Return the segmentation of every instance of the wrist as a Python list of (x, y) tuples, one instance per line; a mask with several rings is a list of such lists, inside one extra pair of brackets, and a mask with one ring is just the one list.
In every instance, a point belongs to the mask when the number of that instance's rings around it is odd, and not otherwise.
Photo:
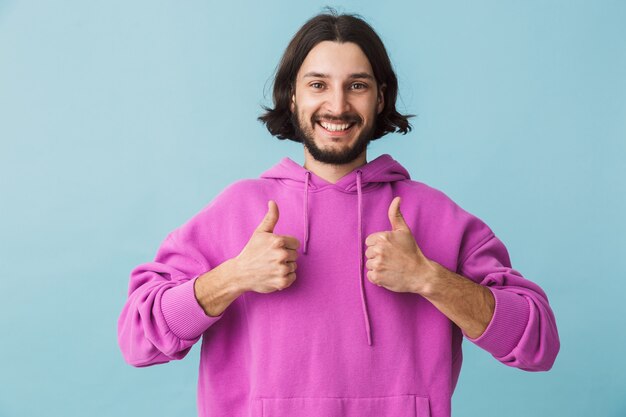
[(225, 288), (230, 292), (238, 296), (249, 290), (245, 277), (239, 265), (237, 258), (231, 258), (220, 265), (222, 268), (221, 278), (223, 279)]
[(198, 277), (194, 286), (194, 292), (197, 300), (208, 316), (217, 316), (223, 312), (232, 302), (245, 292), (244, 288), (240, 285), (235, 273), (234, 265), (228, 260)]
[(420, 268), (419, 276), (415, 280), (416, 284), (414, 292), (428, 299), (432, 298), (437, 292), (438, 284), (441, 280), (442, 277), (448, 270), (436, 262), (428, 259), (424, 267)]

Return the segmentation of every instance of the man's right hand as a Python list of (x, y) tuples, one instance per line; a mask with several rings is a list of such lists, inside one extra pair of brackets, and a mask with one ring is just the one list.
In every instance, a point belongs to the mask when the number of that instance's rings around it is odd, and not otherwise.
[(273, 230), (279, 219), (279, 213), (277, 203), (270, 199), (268, 203), (268, 210), (262, 221), (253, 233), (248, 242), (239, 255), (233, 259), (236, 272), (240, 284), (244, 290), (262, 293), (269, 293), (289, 287), (296, 279), (295, 271), (297, 267), (296, 261), (298, 248), (301, 243), (294, 237), (274, 234)]
[(246, 291), (252, 291), (262, 293), (269, 293), (289, 287), (295, 280), (297, 249), (300, 244), (296, 237), (276, 235), (273, 231), (279, 217), (277, 204), (271, 199), (268, 203), (268, 211), (261, 223), (255, 230), (248, 242), (239, 255), (228, 260), (202, 275), (195, 281), (194, 288), (195, 297), (207, 315), (213, 317), (219, 315), (237, 298)]

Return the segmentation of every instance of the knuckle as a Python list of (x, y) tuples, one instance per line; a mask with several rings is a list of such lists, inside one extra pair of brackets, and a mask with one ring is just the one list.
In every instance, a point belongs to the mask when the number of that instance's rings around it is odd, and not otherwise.
[(280, 279), (280, 288), (283, 289), (289, 287), (293, 281), (293, 280), (286, 276)]
[(284, 246), (284, 239), (280, 236), (276, 235), (272, 235), (271, 244), (273, 248), (280, 248)]

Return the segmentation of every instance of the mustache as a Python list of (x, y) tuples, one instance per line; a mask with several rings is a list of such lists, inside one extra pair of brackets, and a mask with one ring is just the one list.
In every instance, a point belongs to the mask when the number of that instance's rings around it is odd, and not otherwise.
[(357, 115), (352, 114), (348, 114), (339, 116), (329, 115), (325, 115), (313, 116), (312, 121), (314, 123), (321, 121), (324, 121), (338, 123), (346, 123), (350, 124), (355, 123), (359, 124), (362, 123), (362, 118)]

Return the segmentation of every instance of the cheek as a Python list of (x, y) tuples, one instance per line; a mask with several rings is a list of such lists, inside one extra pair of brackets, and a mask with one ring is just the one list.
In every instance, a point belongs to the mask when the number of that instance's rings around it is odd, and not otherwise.
[(298, 108), (298, 120), (299, 120), (301, 124), (306, 124), (306, 126), (310, 125), (311, 115), (312, 114), (302, 108)]
[(378, 103), (374, 102), (369, 98), (364, 98), (364, 99), (354, 103), (353, 110), (356, 113), (360, 114), (362, 117), (370, 119), (370, 123), (378, 114)]
[(309, 114), (316, 109), (322, 104), (323, 100), (320, 98), (313, 95), (308, 94), (304, 93), (299, 94), (296, 99), (297, 106), (300, 112), (308, 113)]

